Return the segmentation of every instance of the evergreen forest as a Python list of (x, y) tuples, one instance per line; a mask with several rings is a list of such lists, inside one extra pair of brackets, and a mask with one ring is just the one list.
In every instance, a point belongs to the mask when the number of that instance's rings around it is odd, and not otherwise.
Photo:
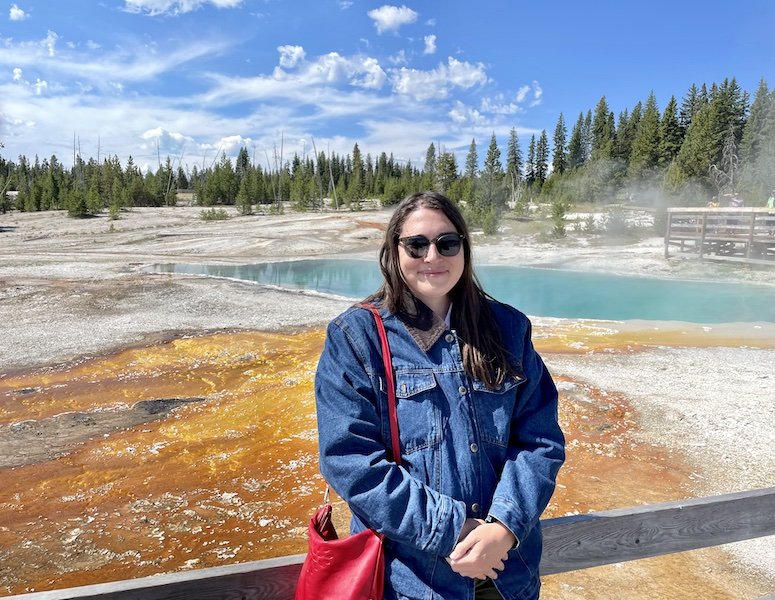
[(55, 155), (43, 159), (21, 156), (15, 161), (0, 156), (0, 212), (66, 210), (70, 216), (81, 217), (108, 212), (111, 218), (120, 218), (121, 211), (132, 207), (176, 205), (180, 189), (193, 192), (194, 203), (206, 207), (236, 205), (242, 214), (251, 214), (257, 206), (280, 213), (287, 205), (300, 212), (328, 208), (359, 210), (364, 199), (378, 199), (386, 206), (417, 190), (436, 189), (462, 204), (471, 223), (493, 233), (504, 211), (515, 211), (518, 217), (528, 217), (530, 203), (550, 204), (552, 216), (560, 218), (572, 206), (583, 202), (595, 205), (625, 204), (660, 209), (670, 206), (700, 206), (733, 193), (741, 195), (746, 206), (763, 206), (775, 183), (775, 93), (763, 79), (751, 97), (732, 77), (720, 83), (692, 85), (679, 102), (673, 95), (661, 109), (654, 94), (615, 116), (604, 97), (572, 121), (560, 113), (550, 140), (546, 130), (525, 140), (518, 139), (516, 127), (511, 129), (503, 155), (493, 132), (480, 163), (480, 146), (473, 138), (461, 166), (455, 154), (430, 142), (422, 165), (398, 160), (386, 152), (363, 155), (357, 143), (346, 156), (322, 152), (286, 158), (275, 152), (273, 164), (259, 165), (244, 146), (234, 161), (224, 153), (209, 165), (187, 171), (170, 156), (153, 171), (142, 172), (130, 156), (123, 166), (117, 156), (85, 159), (74, 151), (73, 166), (66, 169)]

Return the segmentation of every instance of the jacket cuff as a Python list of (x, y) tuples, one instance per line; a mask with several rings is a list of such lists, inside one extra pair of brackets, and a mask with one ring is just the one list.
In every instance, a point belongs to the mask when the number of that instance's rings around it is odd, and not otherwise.
[(520, 546), (520, 541), (516, 534), (498, 519), (492, 516), (493, 515), (488, 515), (484, 522), (489, 523), (498, 523), (507, 528), (511, 532), (515, 539), (515, 541), (510, 550), (515, 550)]
[(455, 500), (446, 496), (442, 496), (441, 509), (441, 513), (435, 529), (427, 545), (424, 550), (434, 553), (441, 556), (449, 556), (456, 545), (466, 519), (466, 508), (464, 502)]
[(519, 545), (520, 541), (526, 537), (529, 532), (529, 527), (520, 520), (519, 516), (521, 512), (515, 504), (505, 499), (496, 497), (493, 501), (487, 516), (487, 521), (496, 520), (512, 532), (516, 540), (515, 546), (511, 549), (516, 549)]

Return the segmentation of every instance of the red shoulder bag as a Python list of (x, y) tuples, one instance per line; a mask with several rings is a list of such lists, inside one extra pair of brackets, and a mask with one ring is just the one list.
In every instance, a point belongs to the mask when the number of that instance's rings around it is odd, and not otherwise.
[[(308, 552), (302, 567), (296, 589), (295, 600), (382, 600), (384, 589), (384, 570), (383, 535), (369, 529), (343, 539), (338, 537), (331, 519), (332, 507), (325, 495), (324, 504), (311, 518), (308, 527)], [(368, 304), (363, 304), (373, 315), (379, 335), (387, 384), (392, 457), (397, 464), (401, 463), (394, 381), (391, 356), (385, 328), (377, 308)]]

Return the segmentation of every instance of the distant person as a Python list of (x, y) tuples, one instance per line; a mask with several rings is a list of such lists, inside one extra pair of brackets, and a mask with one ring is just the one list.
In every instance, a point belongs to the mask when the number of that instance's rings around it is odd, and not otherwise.
[(775, 208), (775, 190), (772, 190), (772, 191), (767, 201), (767, 208), (771, 209)]
[(707, 207), (712, 208), (718, 208), (719, 206), (719, 202), (717, 196), (713, 196), (710, 200), (706, 205)]
[(367, 301), (379, 307), (389, 339), (394, 370), (402, 464), (391, 462), (385, 381), (379, 338), (372, 314), (357, 305), (330, 322), (315, 381), (321, 473), (352, 510), (351, 534), (370, 528), (385, 534), (385, 598), (484, 599), (516, 598), (531, 600), (539, 597), (542, 538), (539, 518), (553, 494), (557, 473), (564, 460), (564, 438), (559, 426), (557, 389), (531, 341), (531, 324), (523, 313), (484, 294), (474, 274), (470, 234), (457, 206), (440, 193), (426, 192), (411, 195), (400, 203), (389, 222), (380, 253), (383, 284)]
[(744, 202), (742, 198), (739, 194), (735, 193), (731, 195), (729, 202), (729, 208), (741, 208), (744, 206)]

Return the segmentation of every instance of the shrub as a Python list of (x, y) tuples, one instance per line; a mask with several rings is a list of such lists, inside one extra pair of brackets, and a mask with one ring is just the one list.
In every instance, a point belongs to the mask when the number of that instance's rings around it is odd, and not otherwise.
[(228, 213), (225, 209), (221, 208), (209, 208), (211, 209), (200, 211), (200, 219), (207, 221), (221, 220), (225, 220), (230, 218)]

